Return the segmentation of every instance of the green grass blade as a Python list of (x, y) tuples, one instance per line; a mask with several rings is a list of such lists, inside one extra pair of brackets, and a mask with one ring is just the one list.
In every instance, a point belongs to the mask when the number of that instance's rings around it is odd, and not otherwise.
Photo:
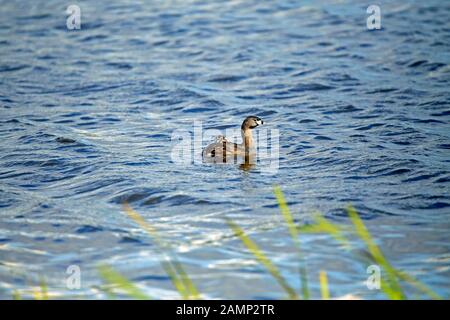
[(334, 237), (336, 241), (342, 244), (345, 248), (349, 249), (350, 247), (350, 243), (346, 236), (344, 234), (344, 230), (338, 225), (331, 222), (324, 217), (318, 214), (315, 218), (317, 223), (320, 227), (322, 229), (329, 234)]
[(37, 289), (36, 286), (33, 290), (33, 296), (35, 300), (48, 300), (48, 292), (46, 283), (44, 279), (41, 279), (39, 283), (39, 287)]
[(131, 282), (119, 273), (115, 271), (115, 270), (108, 266), (103, 265), (98, 268), (101, 276), (107, 283), (111, 284), (116, 286), (125, 292), (131, 297), (138, 300), (147, 300), (151, 298), (144, 293)]
[(22, 300), (22, 297), (19, 291), (18, 290), (14, 290), (12, 293), (12, 296), (13, 300)]
[(381, 288), (388, 296), (391, 299), (397, 300), (406, 298), (396, 276), (395, 270), (389, 263), (384, 256), (379, 248), (373, 240), (369, 232), (361, 219), (354, 208), (350, 205), (347, 210), (347, 211), (356, 231), (357, 235), (364, 241), (367, 247), (369, 252), (377, 264), (382, 267), (386, 274), (386, 280), (381, 282)]
[(40, 291), (41, 299), (44, 300), (49, 300), (48, 289), (45, 279), (41, 279), (40, 284)]
[(154, 239), (160, 250), (169, 256), (169, 260), (162, 263), (162, 267), (170, 278), (173, 284), (183, 299), (200, 299), (201, 295), (185, 270), (175, 256), (171, 254), (171, 249), (169, 245), (164, 243), (158, 234), (157, 230), (152, 226), (138, 213), (129, 206), (128, 203), (124, 203), (123, 206), (124, 210), (130, 218), (134, 221)]
[(395, 271), (396, 276), (400, 279), (406, 282), (420, 291), (421, 291), (433, 299), (438, 300), (443, 300), (444, 298), (439, 295), (432, 290), (427, 286), (412, 276), (402, 271), (401, 271), (394, 269)]
[(166, 273), (169, 277), (171, 279), (172, 283), (182, 298), (183, 299), (189, 299), (191, 296), (189, 292), (186, 288), (184, 284), (180, 279), (174, 267), (170, 261), (163, 261), (161, 264)]
[(194, 284), (191, 280), (179, 261), (175, 259), (172, 262), (172, 263), (181, 280), (181, 281), (186, 289), (189, 293), (190, 294), (190, 298), (195, 299), (200, 299), (201, 297), (200, 293), (199, 292)]
[(123, 203), (123, 208), (126, 214), (134, 221), (144, 230), (158, 242), (160, 242), (160, 239), (155, 228), (150, 225), (142, 216), (130, 207), (128, 203), (124, 202), (126, 203)]
[(102, 292), (107, 296), (107, 300), (114, 300), (116, 299), (116, 295), (113, 290), (112, 288), (107, 285), (102, 285), (98, 286), (93, 287), (97, 289)]
[(290, 211), (281, 188), (278, 186), (274, 186), (274, 193), (276, 197), (280, 210), (285, 221), (288, 227), (289, 232), (291, 237), (298, 252), (299, 260), (300, 264), (299, 269), (303, 298), (307, 300), (310, 296), (307, 280), (307, 272), (304, 263), (301, 250), (299, 238), (299, 233), (293, 217)]
[(314, 216), (315, 223), (299, 226), (298, 225), (297, 230), (301, 233), (308, 233), (312, 234), (317, 233), (321, 233), (328, 234), (335, 238), (335, 240), (343, 245), (346, 249), (350, 249), (350, 242), (344, 234), (347, 230), (342, 226), (333, 223), (328, 220), (320, 215), (319, 213)]
[(293, 216), (292, 215), (286, 202), (285, 198), (281, 189), (279, 186), (274, 186), (274, 193), (276, 197), (280, 210), (287, 224), (289, 232), (293, 241), (296, 246), (299, 246), (298, 234), (298, 230), (294, 222)]
[(298, 299), (298, 296), (293, 288), (289, 286), (285, 279), (282, 276), (274, 264), (266, 257), (262, 251), (245, 233), (238, 225), (231, 220), (227, 219), (227, 223), (234, 233), (241, 241), (244, 245), (253, 255), (268, 271), (285, 291), (288, 295), (290, 299)]
[(327, 274), (325, 271), (321, 270), (319, 276), (321, 292), (322, 299), (324, 300), (328, 300), (330, 297), (328, 286), (328, 283)]

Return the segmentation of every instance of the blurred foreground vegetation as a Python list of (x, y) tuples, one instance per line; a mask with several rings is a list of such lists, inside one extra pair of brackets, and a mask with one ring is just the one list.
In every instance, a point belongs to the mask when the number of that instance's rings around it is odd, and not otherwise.
[[(240, 240), (244, 248), (251, 254), (261, 267), (265, 269), (279, 285), (286, 299), (327, 299), (340, 298), (331, 296), (329, 288), (333, 286), (328, 281), (326, 270), (319, 270), (320, 297), (312, 297), (307, 280), (307, 267), (303, 257), (300, 240), (302, 234), (322, 233), (330, 236), (341, 245), (342, 249), (351, 252), (355, 252), (355, 258), (366, 266), (373, 264), (380, 268), (380, 289), (388, 299), (397, 300), (407, 299), (404, 289), (405, 284), (430, 299), (443, 299), (427, 286), (410, 275), (392, 266), (374, 240), (353, 206), (348, 206), (347, 211), (351, 226), (333, 223), (321, 215), (315, 215), (313, 224), (300, 225), (295, 222), (280, 187), (274, 186), (274, 193), (283, 218), (296, 250), (299, 267), (299, 274), (301, 282), (301, 287), (298, 291), (285, 279), (276, 265), (236, 222), (228, 218), (224, 220), (236, 238)], [(203, 299), (202, 295), (179, 261), (169, 243), (163, 240), (156, 229), (126, 203), (124, 203), (123, 208), (125, 213), (144, 230), (148, 233), (155, 243), (159, 252), (165, 257), (161, 262), (161, 266), (170, 279), (181, 299)], [(135, 284), (108, 265), (99, 265), (98, 270), (99, 274), (105, 285), (98, 288), (110, 299), (126, 297), (132, 299), (146, 299), (159, 298), (149, 296)], [(31, 290), (33, 299), (51, 299), (45, 280), (41, 280), (39, 286)], [(355, 237), (365, 245), (364, 255), (359, 251), (353, 249), (350, 239)], [(13, 291), (13, 299), (22, 299), (22, 293), (18, 291)], [(358, 298), (350, 295), (342, 298)]]

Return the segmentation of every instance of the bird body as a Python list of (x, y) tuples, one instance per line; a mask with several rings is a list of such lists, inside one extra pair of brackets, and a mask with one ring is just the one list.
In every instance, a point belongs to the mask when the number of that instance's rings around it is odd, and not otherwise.
[(255, 147), (252, 132), (253, 129), (264, 123), (259, 117), (253, 116), (248, 116), (243, 122), (241, 126), (242, 143), (238, 144), (229, 141), (223, 136), (217, 136), (216, 141), (208, 145), (203, 151), (203, 158), (207, 160), (217, 160), (219, 159), (224, 160), (231, 156), (237, 157), (238, 156), (243, 156), (248, 157), (255, 153)]

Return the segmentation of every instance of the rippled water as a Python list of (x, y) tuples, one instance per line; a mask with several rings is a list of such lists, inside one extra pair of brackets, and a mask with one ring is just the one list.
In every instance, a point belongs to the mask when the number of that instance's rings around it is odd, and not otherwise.
[[(297, 258), (271, 189), (274, 184), (281, 185), (298, 222), (309, 222), (317, 209), (336, 222), (349, 223), (343, 208), (350, 202), (356, 207), (392, 264), (414, 275), (444, 296), (450, 295), (450, 199), (449, 142), (450, 98), (450, 4), (444, 1), (381, 1), (382, 31), (366, 30), (366, 6), (357, 1), (219, 1), (151, 1), (143, 3), (98, 1), (81, 3), (81, 30), (66, 30), (66, 4), (59, 1), (1, 1), (0, 40), (0, 298), (9, 298), (13, 289), (29, 288), (45, 277), (50, 291), (65, 296), (104, 297), (93, 288), (101, 283), (95, 266), (107, 262), (159, 299), (179, 297), (159, 264), (160, 258), (152, 239), (125, 215), (120, 204), (126, 200), (172, 244), (200, 291), (209, 298), (282, 298), (282, 290), (231, 234), (223, 217), (235, 219), (276, 263), (292, 284), (298, 288)], [(193, 130), (193, 121), (202, 121), (205, 128), (238, 128), (244, 117), (252, 113), (264, 119), (267, 128), (280, 130), (280, 161), (277, 175), (262, 175), (258, 166), (247, 172), (234, 165), (175, 165), (171, 160), (171, 136), (175, 129)], [(314, 297), (318, 297), (318, 269), (327, 270), (332, 297), (351, 293), (366, 298), (383, 298), (380, 292), (368, 290), (363, 283), (367, 276), (365, 267), (325, 235), (301, 235)], [(75, 263), (82, 271), (82, 290), (75, 291), (65, 288), (66, 268)]]

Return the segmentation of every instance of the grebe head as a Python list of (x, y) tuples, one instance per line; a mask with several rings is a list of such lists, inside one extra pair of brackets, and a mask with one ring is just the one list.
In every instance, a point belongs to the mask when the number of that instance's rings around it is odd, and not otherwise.
[(256, 116), (248, 116), (243, 122), (241, 126), (241, 128), (242, 130), (253, 129), (264, 123), (264, 121), (260, 118)]

